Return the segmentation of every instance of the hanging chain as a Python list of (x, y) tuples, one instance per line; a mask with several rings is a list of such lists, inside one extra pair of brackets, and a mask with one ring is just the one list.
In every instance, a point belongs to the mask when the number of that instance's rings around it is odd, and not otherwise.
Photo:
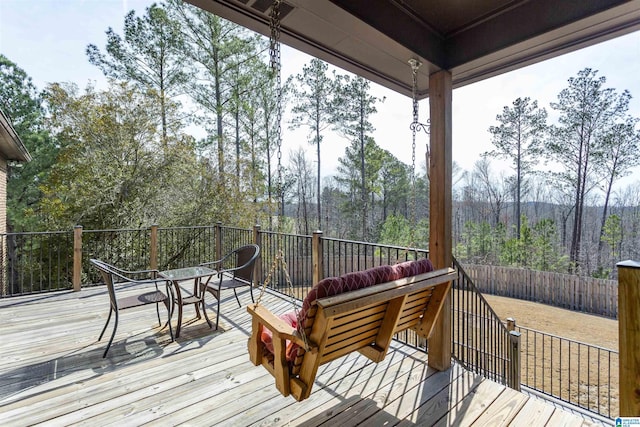
[[(409, 125), (412, 132), (412, 155), (411, 178), (411, 192), (412, 194), (410, 204), (410, 221), (409, 236), (410, 242), (403, 254), (407, 255), (410, 249), (415, 246), (415, 233), (417, 214), (416, 212), (417, 208), (416, 170), (416, 140), (417, 132), (422, 130), (426, 133), (429, 133), (428, 125), (419, 122), (419, 114), (417, 73), (421, 65), (419, 60), (412, 58), (407, 61), (411, 67), (412, 77), (412, 104), (413, 112), (412, 123)], [(398, 263), (402, 257), (403, 253), (398, 256)]]
[(413, 229), (415, 228), (416, 216), (416, 206), (417, 202), (416, 189), (416, 168), (415, 164), (416, 154), (416, 135), (420, 125), (419, 120), (419, 106), (417, 98), (417, 74), (418, 70), (421, 65), (421, 62), (412, 58), (409, 62), (412, 72), (412, 96), (413, 120), (410, 126), (412, 133), (412, 160), (411, 183), (412, 189), (411, 214), (411, 245), (414, 245), (414, 236)]
[[(264, 281), (256, 302), (256, 306), (260, 304), (263, 295), (267, 287), (273, 280), (274, 273), (279, 269), (283, 271), (286, 283), (288, 284), (290, 295), (290, 300), (295, 312), (296, 319), (299, 319), (299, 312), (295, 297), (295, 291), (288, 270), (288, 266), (285, 260), (281, 242), (281, 229), (282, 215), (281, 215), (283, 193), (284, 189), (282, 175), (282, 136), (281, 132), (282, 110), (281, 54), (280, 45), (281, 24), (280, 23), (280, 10), (281, 0), (273, 0), (270, 16), (270, 64), (272, 72), (275, 77), (276, 91), (276, 112), (275, 137), (277, 148), (277, 194), (278, 200), (276, 204), (277, 208), (277, 224), (278, 248), (267, 277)], [(302, 338), (306, 350), (310, 349), (303, 326), (299, 324), (296, 329)]]
[(277, 181), (276, 186), (278, 199), (276, 205), (278, 221), (276, 225), (278, 233), (281, 231), (281, 220), (280, 216), (282, 208), (281, 204), (283, 193), (282, 170), (282, 151), (281, 147), (282, 143), (281, 133), (282, 111), (282, 98), (281, 65), (280, 34), (281, 33), (280, 10), (281, 0), (274, 0), (271, 10), (270, 17), (270, 64), (272, 72), (275, 77), (276, 91), (276, 112), (275, 137), (277, 148)]

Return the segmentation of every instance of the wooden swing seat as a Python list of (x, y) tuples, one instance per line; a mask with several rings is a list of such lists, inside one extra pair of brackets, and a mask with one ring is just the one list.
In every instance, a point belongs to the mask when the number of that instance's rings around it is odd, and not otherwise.
[(434, 270), (428, 258), (390, 266), (382, 266), (363, 271), (323, 280), (313, 287), (305, 299), (297, 320), (304, 329), (307, 343), (296, 329), (295, 316), (277, 316), (264, 307), (256, 304), (248, 306), (247, 310), (252, 315), (252, 333), (248, 343), (250, 359), (254, 365), (262, 365), (274, 376), (276, 387), (284, 397), (291, 395), (298, 401), (308, 398), (319, 366), (355, 351), (359, 352), (376, 363), (384, 359), (394, 334), (410, 328), (428, 340), (441, 310), (452, 280), (456, 277), (454, 269), (449, 268)]

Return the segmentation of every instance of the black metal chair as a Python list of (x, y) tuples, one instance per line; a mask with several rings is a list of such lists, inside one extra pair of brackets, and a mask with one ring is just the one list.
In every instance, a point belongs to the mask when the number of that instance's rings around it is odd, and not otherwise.
[[(110, 302), (110, 311), (106, 322), (98, 339), (99, 342), (104, 334), (110, 321), (112, 313), (115, 313), (115, 324), (108, 344), (102, 357), (105, 358), (115, 336), (118, 324), (118, 311), (151, 304), (155, 304), (159, 323), (161, 325), (159, 310), (159, 303), (164, 303), (168, 311), (168, 324), (172, 342), (174, 338), (170, 320), (171, 315), (170, 304), (170, 297), (158, 289), (158, 283), (164, 283), (167, 288), (167, 293), (169, 293), (170, 282), (165, 279), (157, 278), (157, 270), (128, 271), (119, 269), (102, 261), (95, 259), (90, 259), (91, 264), (98, 269), (108, 290)], [(121, 298), (116, 298), (116, 293), (115, 284), (124, 282), (134, 284), (155, 284), (155, 290)], [(143, 279), (134, 279), (142, 274), (150, 277)]]
[(210, 276), (206, 282), (202, 283), (203, 291), (207, 291), (213, 295), (217, 300), (216, 330), (218, 327), (220, 312), (221, 292), (225, 289), (233, 289), (235, 297), (240, 307), (242, 307), (237, 294), (236, 289), (242, 287), (249, 287), (252, 302), (254, 302), (253, 291), (253, 279), (256, 259), (258, 259), (260, 252), (259, 246), (255, 244), (249, 244), (236, 249), (229, 253), (219, 260), (200, 264), (218, 270), (217, 278), (213, 283)]

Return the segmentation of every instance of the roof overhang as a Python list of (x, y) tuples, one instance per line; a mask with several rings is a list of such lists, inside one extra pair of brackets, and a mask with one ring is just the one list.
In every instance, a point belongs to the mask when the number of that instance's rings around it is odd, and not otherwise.
[(26, 162), (31, 161), (31, 156), (17, 134), (10, 121), (1, 109), (0, 112), (0, 156), (7, 160)]
[[(286, 0), (281, 7), (281, 42), (401, 93), (410, 95), (412, 91), (412, 75), (408, 60), (414, 58), (423, 63), (418, 73), (418, 93), (420, 97), (427, 97), (429, 74), (442, 70), (451, 70), (454, 88), (478, 81), (640, 29), (640, 0), (430, 0)], [(203, 9), (260, 33), (268, 35), (271, 0), (185, 0)]]

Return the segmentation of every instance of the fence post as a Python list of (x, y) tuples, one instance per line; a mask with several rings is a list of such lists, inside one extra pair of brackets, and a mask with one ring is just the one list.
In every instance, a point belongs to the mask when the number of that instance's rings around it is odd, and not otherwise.
[(158, 225), (155, 224), (150, 226), (150, 269), (154, 270), (158, 270)]
[(510, 317), (506, 319), (507, 325), (507, 330), (510, 331), (515, 331), (516, 323), (515, 319), (514, 319)]
[(214, 227), (215, 245), (215, 259), (218, 260), (222, 258), (222, 231), (221, 233), (222, 226), (222, 222), (218, 221), (215, 225)]
[(257, 223), (253, 228), (253, 239), (254, 243), (260, 248), (260, 254), (254, 265), (254, 276), (255, 280), (254, 282), (254, 286), (259, 286), (262, 281), (262, 243), (261, 226)]
[(312, 241), (312, 264), (313, 268), (312, 275), (312, 285), (316, 284), (323, 279), (323, 243), (322, 238), (323, 232), (319, 230), (313, 232)]
[(640, 358), (637, 353), (640, 346), (640, 312), (638, 308), (640, 304), (640, 262), (628, 260), (617, 264), (618, 272), (618, 313), (619, 335), (619, 386), (620, 410), (619, 415), (623, 417), (640, 417)]
[(515, 390), (520, 391), (521, 387), (521, 362), (520, 343), (521, 333), (514, 330), (509, 331), (509, 349), (510, 369), (508, 386)]
[(73, 249), (74, 253), (73, 258), (73, 270), (72, 283), (74, 291), (81, 291), (82, 255), (82, 231), (83, 227), (80, 225), (75, 225), (74, 228), (74, 238)]

